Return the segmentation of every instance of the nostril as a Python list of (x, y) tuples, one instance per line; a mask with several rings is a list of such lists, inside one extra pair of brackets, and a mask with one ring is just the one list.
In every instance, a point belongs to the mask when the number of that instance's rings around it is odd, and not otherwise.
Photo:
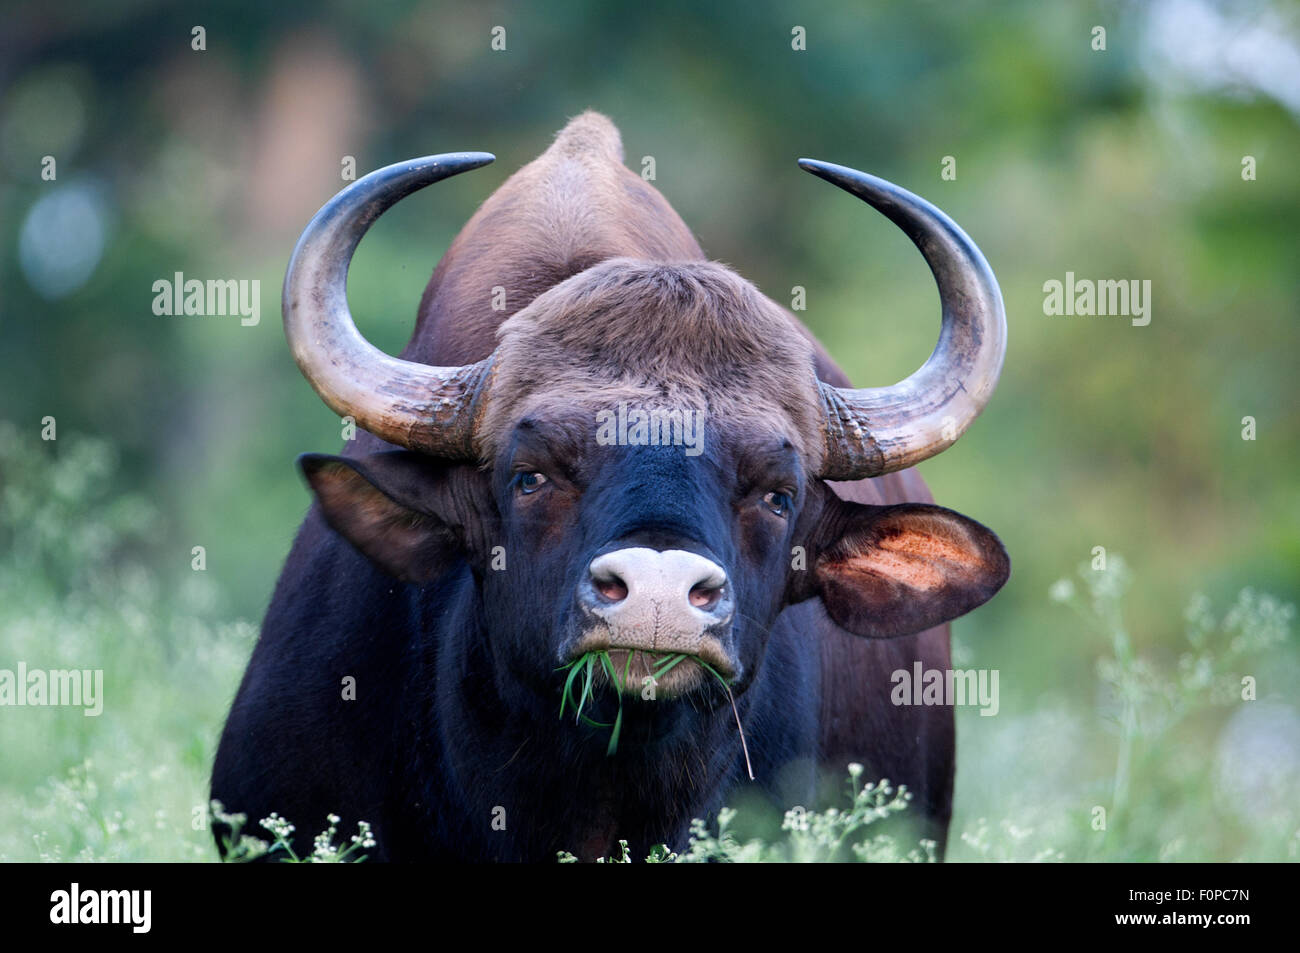
[(723, 591), (721, 586), (714, 586), (702, 582), (691, 589), (688, 597), (691, 605), (698, 609), (709, 611), (716, 607), (722, 598)]
[[(625, 621), (638, 612), (665, 613), (664, 618), (679, 618), (678, 614), (692, 610), (710, 614), (710, 624), (720, 621), (725, 609), (729, 615), (731, 597), (727, 589), (728, 575), (720, 565), (698, 554), (679, 550), (658, 551), (645, 547), (629, 547), (597, 556), (589, 563), (587, 580), (582, 586), (580, 597), (588, 601), (590, 609), (609, 618), (608, 612), (622, 613)], [(679, 619), (685, 626), (702, 622), (698, 617), (691, 623), (683, 615)]]
[(593, 578), (593, 586), (601, 597), (611, 602), (620, 602), (628, 596), (628, 586), (616, 576), (612, 576), (603, 579)]

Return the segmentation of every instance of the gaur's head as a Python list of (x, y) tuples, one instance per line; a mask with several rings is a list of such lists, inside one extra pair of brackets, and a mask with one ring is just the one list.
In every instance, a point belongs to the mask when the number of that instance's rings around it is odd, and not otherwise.
[(995, 385), (1005, 347), (1005, 324), (997, 285), (979, 250), (945, 215), (914, 195), (864, 173), (807, 160), (803, 166), (880, 208), (914, 239), (935, 273), (943, 302), (943, 330), (934, 355), (916, 374), (891, 388), (839, 389), (817, 380), (812, 346), (789, 314), (724, 265), (701, 260), (666, 261), (619, 257), (597, 261), (538, 295), (500, 326), (493, 354), (465, 367), (434, 367), (384, 356), (359, 337), (344, 295), (348, 262), (365, 229), (382, 211), (413, 190), (491, 159), (481, 154), (456, 154), (395, 165), (360, 180), (323, 208), (299, 242), (285, 283), (284, 309), (288, 338), (303, 371), (329, 406), (400, 449), (358, 457), (304, 456), (301, 464), (329, 524), (392, 576), (422, 585), (467, 562), (481, 595), (491, 656), (504, 671), (545, 693), (556, 683), (556, 669), (592, 650), (608, 650), (628, 692), (641, 692), (644, 679), (669, 656), (684, 655), (656, 684), (665, 701), (704, 689), (711, 669), (743, 693), (763, 663), (769, 628), (785, 606), (818, 597), (838, 625), (865, 638), (911, 634), (961, 615), (990, 598), (1009, 575), (1007, 555), (991, 531), (964, 516), (933, 505), (871, 506), (844, 501), (827, 482), (861, 479), (908, 467), (950, 446), (984, 406)]

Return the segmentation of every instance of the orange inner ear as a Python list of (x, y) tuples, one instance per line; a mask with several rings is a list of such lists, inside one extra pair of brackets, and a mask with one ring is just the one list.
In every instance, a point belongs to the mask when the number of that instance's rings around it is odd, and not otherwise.
[(865, 548), (836, 562), (835, 573), (868, 575), (889, 580), (916, 590), (933, 590), (953, 581), (954, 576), (974, 576), (980, 568), (978, 549), (968, 536), (959, 541), (952, 539), (957, 534), (964, 534), (964, 530), (948, 521), (931, 520), (912, 516), (905, 526), (884, 527), (880, 535), (867, 541)]
[(834, 570), (837, 575), (867, 575), (879, 578), (884, 578), (913, 589), (928, 590), (937, 588), (944, 583), (944, 574), (925, 562), (900, 553), (875, 550), (845, 560), (837, 565)]

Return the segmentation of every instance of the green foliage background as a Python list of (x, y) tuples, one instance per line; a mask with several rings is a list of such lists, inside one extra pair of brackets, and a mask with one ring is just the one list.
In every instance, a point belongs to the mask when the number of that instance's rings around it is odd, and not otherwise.
[[(630, 167), (653, 155), (657, 184), (714, 258), (731, 264), (779, 301), (806, 287), (806, 320), (856, 382), (884, 385), (911, 373), (934, 345), (938, 302), (922, 259), (886, 220), (794, 167), (802, 154), (852, 165), (894, 180), (939, 204), (977, 240), (1000, 278), (1011, 332), (1005, 371), (992, 405), (955, 448), (920, 467), (939, 501), (993, 526), (1012, 553), (1014, 577), (997, 600), (956, 624), (957, 664), (1001, 671), (1000, 715), (961, 711), (954, 858), (1146, 859), (1294, 858), (1300, 829), (1300, 662), (1284, 605), (1300, 598), (1297, 368), (1300, 68), (1282, 55), (1270, 83), (1206, 67), (1177, 26), (1220, 16), (1212, 51), (1262, 23), (1296, 54), (1300, 11), (1294, 3), (997, 3), (636, 4), (258, 3), (230, 0), (196, 7), (137, 1), (60, 12), (45, 2), (8, 5), (0, 50), (0, 514), (0, 666), (105, 668), (106, 712), (0, 709), (0, 851), (4, 856), (211, 857), (204, 834), (190, 830), (222, 719), (307, 497), (291, 466), (296, 453), (339, 446), (339, 425), (297, 373), (279, 330), (278, 287), (295, 238), (314, 210), (341, 186), (341, 158), (354, 155), (359, 173), (414, 155), (475, 148), (497, 153), (497, 164), (411, 198), (375, 225), (354, 260), (349, 293), (364, 334), (390, 352), (403, 346), (431, 268), (472, 210), (576, 112), (595, 107), (620, 124)], [(88, 278), (62, 293), (42, 295), (24, 258), (22, 231), (40, 200), (72, 188), (92, 194), (105, 241)], [(1045, 317), (1042, 284), (1071, 270), (1079, 277), (1150, 279), (1153, 320)], [(188, 277), (260, 279), (263, 320), (154, 316), (152, 283), (180, 271)], [(1122, 596), (1075, 574), (1097, 545), (1126, 558), (1123, 622), (1108, 614)], [(1219, 699), (1246, 674), (1258, 678), (1258, 702)], [(1047, 595), (1060, 578), (1074, 577), (1078, 615)], [(1113, 813), (1107, 832), (1091, 830), (1095, 805)], [(206, 547), (207, 572), (190, 571), (192, 546)], [(44, 416), (58, 419), (58, 441), (39, 439)], [(792, 26), (807, 28), (807, 51), (791, 50)], [(42, 156), (56, 156), (57, 180), (40, 179)], [(507, 51), (488, 47), (496, 24), (506, 26)], [(1107, 27), (1107, 50), (1091, 49), (1093, 25)], [(191, 50), (193, 25), (206, 28), (207, 51)], [(1204, 684), (1184, 670), (1209, 653)], [(956, 157), (957, 179), (940, 178), (942, 157)], [(1241, 439), (1244, 416), (1256, 418), (1257, 440)], [(1256, 157), (1257, 179), (1242, 179), (1245, 155)]]

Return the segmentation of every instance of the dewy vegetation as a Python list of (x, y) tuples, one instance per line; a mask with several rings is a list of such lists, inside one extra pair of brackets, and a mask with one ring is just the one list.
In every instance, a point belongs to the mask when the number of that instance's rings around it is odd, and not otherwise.
[[(149, 500), (119, 492), (115, 452), (101, 441), (66, 435), (46, 446), (0, 422), (0, 668), (103, 669), (103, 714), (92, 718), (70, 707), (0, 708), (0, 860), (215, 860), (206, 784), (219, 728), (256, 635), (252, 622), (230, 620), (212, 574), (191, 568), (190, 547)], [(1300, 856), (1300, 717), (1277, 685), (1294, 685), (1293, 607), (1248, 588), (1221, 614), (1199, 595), (1159, 633), (1131, 633), (1122, 610), (1132, 573), (1113, 555), (1105, 572), (1082, 567), (1078, 578), (1053, 585), (1050, 597), (1078, 614), (1059, 612), (1053, 637), (1090, 641), (1098, 649), (1093, 705), (1081, 705), (1056, 688), (1060, 673), (1043, 672), (1027, 698), (1006, 699), (996, 719), (959, 711), (959, 775), (949, 860), (1293, 860)], [(676, 856), (662, 848), (646, 858), (616, 857), (611, 861), (801, 861), (827, 859), (926, 861), (929, 847), (872, 832), (877, 820), (907, 812), (908, 792), (869, 779), (854, 765), (847, 805), (820, 812), (793, 806), (769, 836), (740, 835), (746, 807), (694, 825), (691, 842)], [(240, 859), (361, 861), (375, 840), (361, 819), (329, 817), (309, 856), (295, 857), (289, 849), (290, 822), (275, 815), (263, 820), (268, 839), (236, 833)], [(564, 714), (582, 715), (594, 696), (596, 665), (610, 675), (612, 659), (587, 658), (556, 679)], [(1245, 700), (1253, 678), (1258, 684), (1258, 700)], [(1139, 652), (1138, 645), (1160, 645), (1164, 653)]]

